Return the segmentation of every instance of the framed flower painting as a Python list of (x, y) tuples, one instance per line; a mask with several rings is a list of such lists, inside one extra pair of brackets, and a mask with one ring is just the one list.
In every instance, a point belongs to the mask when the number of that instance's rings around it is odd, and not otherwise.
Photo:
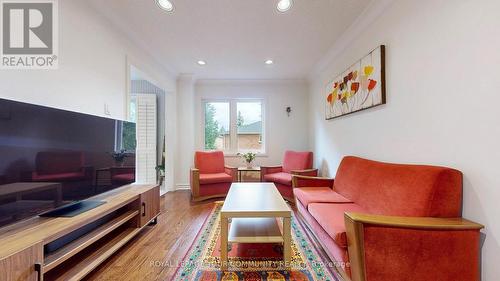
[(385, 78), (385, 46), (381, 45), (354, 64), (348, 69), (329, 83), (326, 87), (325, 110), (327, 120), (332, 119), (373, 107), (386, 103)]

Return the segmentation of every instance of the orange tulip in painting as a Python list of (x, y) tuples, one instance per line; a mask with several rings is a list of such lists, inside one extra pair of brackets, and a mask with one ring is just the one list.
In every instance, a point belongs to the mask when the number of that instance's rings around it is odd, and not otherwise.
[(369, 79), (368, 87), (368, 91), (372, 91), (375, 87), (377, 83), (378, 82), (372, 79)]
[(384, 68), (385, 50), (385, 46), (380, 46), (358, 61), (346, 70), (340, 74), (327, 86), (326, 101), (326, 119), (330, 119), (358, 111), (385, 103), (385, 93)]
[(353, 82), (351, 85), (351, 91), (352, 95), (356, 94), (358, 92), (360, 84), (358, 83), (360, 82)]

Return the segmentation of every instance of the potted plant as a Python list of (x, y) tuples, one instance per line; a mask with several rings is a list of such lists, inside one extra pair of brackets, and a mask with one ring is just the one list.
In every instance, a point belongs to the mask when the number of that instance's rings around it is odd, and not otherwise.
[(237, 155), (241, 157), (245, 160), (247, 169), (248, 168), (252, 168), (252, 163), (255, 159), (257, 155), (257, 154), (252, 152), (249, 152), (245, 153), (237, 153)]
[(165, 177), (165, 166), (166, 165), (162, 164), (155, 167), (155, 168), (158, 174), (159, 185), (162, 185)]
[(128, 157), (128, 155), (124, 149), (120, 149), (122, 150), (112, 152), (111, 155), (115, 162), (115, 165), (119, 167), (122, 167), (124, 163), (126, 157)]

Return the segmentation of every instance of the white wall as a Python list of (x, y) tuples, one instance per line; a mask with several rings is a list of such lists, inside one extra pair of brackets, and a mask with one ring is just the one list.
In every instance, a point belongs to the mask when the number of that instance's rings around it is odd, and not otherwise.
[[(265, 126), (267, 146), (267, 156), (259, 157), (255, 160), (256, 165), (277, 165), (281, 164), (283, 156), (285, 150), (306, 150), (309, 148), (308, 137), (308, 85), (305, 81), (289, 80), (245, 80), (241, 81), (235, 80), (201, 80), (196, 83), (195, 90), (195, 127), (196, 150), (202, 150), (204, 146), (202, 116), (203, 112), (202, 107), (202, 99), (248, 98), (255, 98), (264, 99), (266, 104), (265, 113)], [(244, 162), (239, 157), (226, 157), (226, 164), (233, 166), (242, 166)], [(289, 106), (293, 109), (289, 118), (285, 110)]]
[(189, 74), (181, 74), (177, 81), (178, 96), (177, 103), (178, 112), (177, 121), (177, 128), (178, 134), (177, 141), (176, 164), (175, 178), (176, 188), (189, 188), (190, 167), (192, 167), (195, 145), (195, 129), (194, 112), (195, 108), (194, 99), (194, 85), (195, 81), (193, 75)]
[[(0, 70), (0, 97), (101, 116), (122, 119), (126, 117), (125, 109), (127, 85), (127, 59), (153, 79), (167, 92), (167, 134), (175, 136), (175, 128), (169, 120), (175, 119), (176, 107), (171, 103), (175, 101), (175, 78), (150, 56), (126, 37), (123, 33), (116, 29), (101, 15), (84, 1), (78, 0), (59, 1), (59, 70)], [(109, 105), (110, 116), (104, 114), (104, 104)], [(174, 161), (170, 157), (170, 167)], [(171, 155), (175, 150), (173, 145)], [(174, 185), (172, 180), (169, 185)]]
[[(499, 222), (500, 175), (498, 162), (500, 158), (500, 113), (499, 77), (500, 53), (500, 1), (494, 0), (428, 0), (422, 1), (400, 0), (392, 2), (374, 22), (351, 28), (362, 31), (350, 42), (339, 42), (349, 47), (340, 53), (341, 47), (335, 45), (338, 54), (326, 63), (321, 63), (327, 67), (311, 75), (311, 143), (316, 153), (316, 164), (322, 164), (324, 175), (334, 176), (339, 162), (344, 155), (357, 155), (373, 159), (387, 161), (444, 165), (460, 169), (464, 174), (464, 217), (484, 224), (486, 237), (482, 251), (482, 280), (498, 280), (500, 269), (497, 265), (500, 261), (500, 226)], [(330, 121), (324, 121), (324, 87), (328, 81), (379, 44), (386, 44), (387, 86), (387, 105)], [(374, 12), (378, 7), (372, 6)]]
[(89, 7), (85, 1), (73, 0), (59, 1), (59, 51), (59, 70), (51, 70), (26, 71), (18, 70), (0, 70), (0, 96), (7, 98), (97, 115), (104, 116), (104, 103), (109, 104), (110, 117), (117, 118), (125, 118), (126, 69), (126, 57), (129, 56), (139, 68), (163, 82), (163, 86), (171, 89), (175, 89), (174, 79), (148, 55), (134, 45), (125, 36), (115, 29), (96, 11)]

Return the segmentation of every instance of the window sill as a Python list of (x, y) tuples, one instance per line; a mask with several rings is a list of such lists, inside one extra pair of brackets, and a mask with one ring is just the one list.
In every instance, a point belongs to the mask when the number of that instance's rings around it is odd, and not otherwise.
[[(224, 156), (227, 157), (233, 158), (242, 157), (240, 156), (235, 153), (228, 153), (224, 152)], [(264, 158), (268, 157), (268, 154), (266, 153), (260, 153), (255, 156), (258, 158)]]

